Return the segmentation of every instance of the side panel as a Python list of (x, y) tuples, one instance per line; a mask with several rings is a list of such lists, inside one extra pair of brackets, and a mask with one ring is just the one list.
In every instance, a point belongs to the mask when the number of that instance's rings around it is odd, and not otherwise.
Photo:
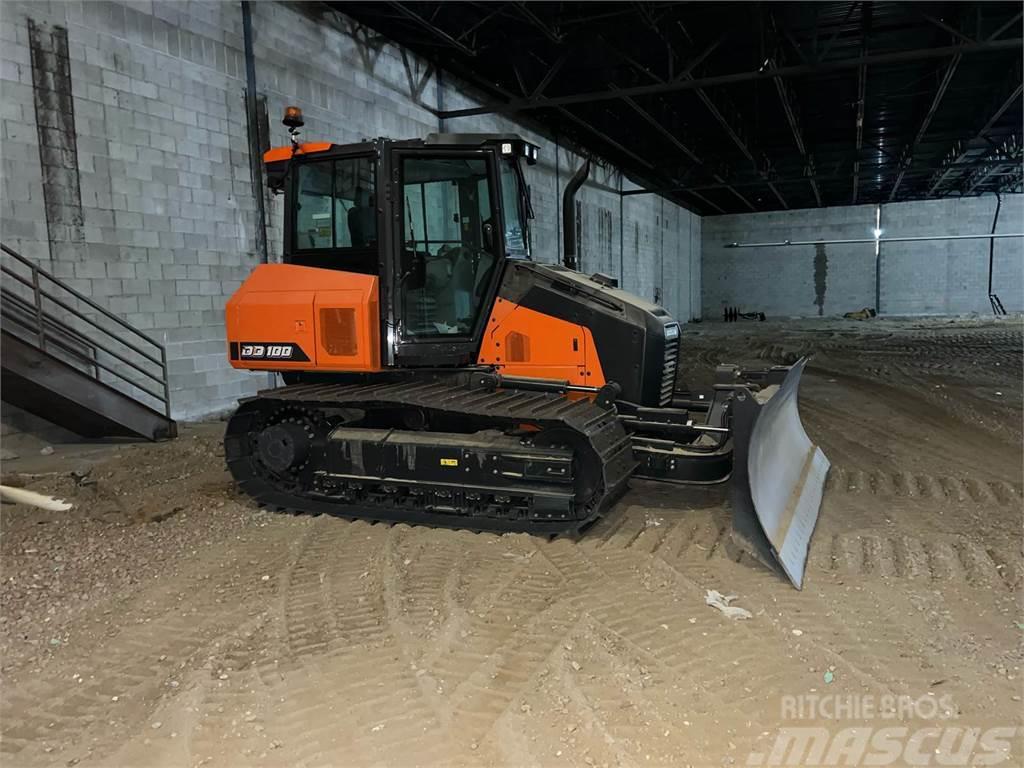
[(578, 385), (601, 386), (606, 382), (590, 330), (582, 326), (532, 310), (501, 298), (497, 298), (485, 330), (477, 363), (485, 365), (494, 365), (499, 372), (507, 375), (562, 380)]
[[(663, 308), (648, 303), (637, 297), (560, 266), (515, 261), (507, 264), (498, 293), (499, 298), (548, 317), (587, 329), (592, 335), (605, 378), (618, 384), (622, 389), (621, 399), (641, 405), (656, 407), (668, 403), (674, 383), (679, 326)], [(671, 371), (665, 365), (671, 357)]]
[(381, 370), (380, 361), (378, 277), (369, 275), (281, 264), (258, 266), (227, 304), (225, 314), (230, 362), (234, 368), (257, 370), (366, 372)]

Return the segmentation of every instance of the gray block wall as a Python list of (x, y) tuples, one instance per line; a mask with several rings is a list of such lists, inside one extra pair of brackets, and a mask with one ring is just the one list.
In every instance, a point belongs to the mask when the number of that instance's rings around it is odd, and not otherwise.
[[(167, 346), (174, 415), (185, 418), (219, 410), (257, 386), (226, 366), (222, 306), (253, 265), (254, 202), (250, 190), (246, 148), (240, 13), (237, 5), (192, 3), (8, 2), (0, 6), (0, 34), (3, 171), (0, 235), (5, 243)], [(43, 42), (65, 29), (74, 120), (64, 125), (77, 149), (75, 162), (80, 196), (77, 222), (65, 236), (48, 237), (47, 222), (68, 220), (67, 201), (54, 211), (53, 173), (43, 171), (53, 154), (46, 115), (38, 110), (32, 63), (47, 52), (34, 49), (29, 36), (30, 22)]]
[[(223, 311), (225, 302), (258, 261), (257, 210), (250, 173), (245, 102), (245, 71), (240, 4), (232, 2), (7, 1), (0, 5), (0, 130), (3, 142), (0, 236), (3, 241), (166, 345), (170, 364), (172, 409), (177, 418), (193, 418), (232, 407), (236, 399), (266, 385), (267, 375), (236, 372), (226, 362)], [(299, 104), (307, 117), (303, 139), (343, 143), (376, 136), (415, 138), (440, 129), (433, 109), (477, 104), (473, 92), (448, 76), (441, 77), (423, 61), (340, 15), (315, 4), (252, 3), (257, 92), (266, 98), (273, 145), (287, 143), (279, 118), (286, 104)], [(658, 295), (667, 308), (683, 320), (698, 312), (700, 218), (656, 196), (619, 197), (618, 191), (631, 186), (615, 168), (597, 168), (579, 195), (582, 269), (608, 272), (648, 300)], [(541, 162), (528, 171), (536, 216), (532, 240), (537, 260), (556, 262), (561, 252), (560, 191), (581, 160), (553, 137), (540, 135), (497, 115), (449, 120), (448, 131), (518, 131), (541, 146)], [(269, 198), (267, 238), (271, 259), (280, 258), (281, 203)], [(58, 96), (70, 99), (74, 118), (59, 108)], [(51, 50), (66, 38), (66, 60)]]
[[(707, 319), (721, 319), (723, 307), (737, 306), (743, 311), (762, 311), (774, 317), (834, 316), (865, 307), (874, 307), (885, 315), (990, 313), (988, 294), (989, 241), (977, 240), (881, 243), (876, 281), (875, 244), (871, 243), (728, 249), (731, 242), (755, 243), (872, 238), (876, 212), (875, 205), (855, 206), (704, 217), (702, 221), (702, 307)], [(982, 234), (991, 232), (996, 205), (995, 196), (885, 204), (880, 207), (882, 237)], [(1009, 312), (1024, 311), (1024, 238), (995, 240), (993, 267), (993, 289)], [(1003, 195), (997, 229), (1001, 233), (1024, 233), (1024, 194)], [(876, 284), (880, 298), (876, 307)]]
[[(957, 241), (930, 241), (883, 244), (881, 248), (881, 309), (888, 314), (928, 314), (991, 313), (988, 295), (989, 240), (961, 240)], [(903, 203), (883, 206), (880, 214), (884, 236), (916, 236), (940, 234), (961, 235), (991, 232), (997, 202), (995, 196)], [(995, 239), (993, 255), (993, 290), (1008, 312), (1024, 311), (1024, 238)], [(996, 233), (1024, 233), (1024, 194), (1002, 195)]]

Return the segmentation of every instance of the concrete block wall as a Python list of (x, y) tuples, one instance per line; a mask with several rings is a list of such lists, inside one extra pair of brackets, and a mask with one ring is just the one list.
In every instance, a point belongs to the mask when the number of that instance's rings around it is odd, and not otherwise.
[[(870, 238), (875, 225), (875, 205), (854, 206), (707, 217), (702, 220), (702, 248), (703, 310), (708, 319), (721, 318), (722, 307), (737, 306), (744, 311), (762, 311), (771, 316), (833, 316), (864, 307), (876, 307), (875, 243), (731, 249), (725, 246), (733, 242), (767, 242)], [(988, 240), (934, 241), (881, 243), (879, 256), (878, 311), (890, 315), (988, 313)], [(996, 196), (883, 204), (880, 209), (882, 237), (983, 234), (991, 232), (996, 205)], [(1009, 312), (1024, 310), (1024, 238), (995, 240), (993, 267), (993, 289)], [(1003, 195), (996, 232), (1024, 233), (1024, 194)]]
[[(236, 372), (226, 364), (223, 305), (259, 260), (256, 232), (258, 218), (249, 165), (241, 9), (238, 3), (133, 0), (128, 2), (14, 0), (0, 4), (0, 128), (3, 140), (3, 180), (0, 225), (2, 240), (167, 346), (173, 415), (187, 419), (231, 408), (236, 399), (268, 384), (266, 375)], [(262, 2), (251, 4), (258, 95), (266, 98), (272, 145), (288, 142), (279, 118), (286, 104), (300, 104), (306, 116), (304, 139), (345, 143), (378, 136), (414, 138), (441, 129), (433, 109), (476, 105), (471, 90), (342, 15), (313, 4)], [(619, 200), (618, 190), (630, 185), (615, 168), (596, 168), (580, 195), (582, 269), (609, 273), (649, 300), (657, 287), (663, 303), (684, 321), (690, 317), (700, 267), (693, 233), (700, 230), (699, 218), (651, 194)], [(449, 121), (447, 131), (517, 131), (540, 145), (541, 161), (528, 172), (535, 212), (532, 240), (536, 259), (552, 263), (561, 259), (561, 189), (582, 160), (558, 141), (494, 115)], [(272, 261), (280, 256), (282, 202), (267, 195), (268, 245)]]
[[(930, 314), (989, 313), (988, 284), (989, 240), (950, 240), (881, 244), (881, 308), (885, 314)], [(963, 235), (991, 232), (997, 204), (995, 196), (902, 203), (882, 206), (881, 217), (883, 236), (920, 236), (937, 234)], [(993, 290), (1008, 311), (1024, 311), (1024, 239), (1009, 238), (994, 240), (993, 263)], [(1002, 195), (996, 233), (1024, 233), (1024, 194)]]
[(874, 244), (799, 246), (779, 248), (727, 248), (733, 242), (776, 242), (788, 240), (845, 239), (873, 237), (875, 206), (853, 206), (704, 217), (702, 221), (702, 250), (703, 312), (707, 320), (721, 319), (724, 307), (738, 307), (742, 311), (759, 311), (775, 317), (833, 315), (874, 305)]
[[(5, 2), (0, 9), (3, 122), (3, 201), (0, 208), (0, 234), (5, 242), (167, 347), (174, 414), (184, 418), (218, 410), (256, 387), (229, 368), (224, 354), (223, 304), (254, 265), (255, 207), (249, 184), (240, 14), (237, 5), (212, 3)], [(40, 106), (39, 60), (63, 55), (46, 46), (60, 34), (66, 34), (68, 79), (59, 87), (74, 109), (57, 126)], [(63, 168), (77, 176), (78, 200), (54, 193), (53, 174), (47, 166), (57, 140), (72, 141), (76, 152), (64, 155)], [(53, 232), (54, 220), (65, 224), (65, 233)]]

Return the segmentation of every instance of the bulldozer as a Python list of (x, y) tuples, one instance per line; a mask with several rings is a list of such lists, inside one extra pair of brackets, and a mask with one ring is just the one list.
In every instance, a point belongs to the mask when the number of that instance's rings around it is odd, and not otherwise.
[(756, 370), (719, 365), (712, 390), (694, 393), (676, 385), (685, 356), (683, 327), (664, 308), (620, 289), (614, 277), (578, 271), (574, 199), (591, 166), (585, 161), (564, 189), (564, 263), (547, 265), (532, 260), (531, 223), (535, 221), (527, 172), (538, 160), (539, 147), (515, 134), (432, 134), (423, 140), (378, 139), (352, 144), (300, 143), (301, 109), (288, 106), (284, 119), (291, 145), (269, 149), (263, 157), (268, 184), (284, 200), (282, 263), (260, 263), (225, 306), (229, 363), (237, 369), (277, 373), (283, 385), (242, 400), (226, 426), (224, 455), (239, 489), (269, 508), (374, 521), (546, 535), (581, 535), (623, 495), (631, 478), (706, 485), (732, 479), (731, 501), (735, 536), (753, 555), (801, 585), (829, 462), (802, 428), (796, 394), (805, 362)]

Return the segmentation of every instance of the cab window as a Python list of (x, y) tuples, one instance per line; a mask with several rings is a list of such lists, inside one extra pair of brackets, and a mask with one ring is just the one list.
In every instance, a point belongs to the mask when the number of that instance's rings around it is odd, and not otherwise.
[(293, 236), (293, 263), (341, 269), (355, 269), (377, 273), (376, 247), (377, 243), (376, 195), (374, 165), (371, 157), (360, 157), (302, 163), (298, 167), (296, 176)]
[(471, 335), (496, 265), (495, 207), (490, 195), (488, 165), (484, 157), (404, 157), (401, 164), (401, 265), (398, 291), (402, 307), (402, 333), (405, 338), (432, 339)]
[(504, 235), (506, 251), (510, 258), (530, 259), (530, 246), (527, 219), (531, 217), (528, 208), (528, 199), (517, 158), (503, 160), (500, 164), (501, 170), (501, 189), (504, 219)]

